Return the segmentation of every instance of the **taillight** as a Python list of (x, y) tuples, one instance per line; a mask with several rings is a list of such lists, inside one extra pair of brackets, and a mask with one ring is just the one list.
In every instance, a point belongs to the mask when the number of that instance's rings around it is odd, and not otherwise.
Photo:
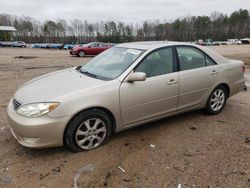
[(243, 73), (244, 73), (246, 68), (245, 69), (245, 65), (243, 65), (242, 68)]

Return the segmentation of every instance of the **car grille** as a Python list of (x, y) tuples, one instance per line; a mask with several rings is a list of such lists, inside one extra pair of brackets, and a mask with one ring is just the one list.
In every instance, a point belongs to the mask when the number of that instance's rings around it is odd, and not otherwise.
[(13, 99), (13, 105), (15, 110), (17, 110), (21, 105), (22, 104), (17, 101), (18, 100)]

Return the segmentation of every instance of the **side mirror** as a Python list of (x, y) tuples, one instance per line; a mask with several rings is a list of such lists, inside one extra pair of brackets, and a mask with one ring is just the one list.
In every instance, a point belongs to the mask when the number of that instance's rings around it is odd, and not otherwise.
[(91, 48), (91, 46), (88, 46), (88, 48)]
[(141, 81), (145, 81), (146, 79), (146, 74), (143, 72), (134, 72), (130, 74), (127, 80), (128, 82)]

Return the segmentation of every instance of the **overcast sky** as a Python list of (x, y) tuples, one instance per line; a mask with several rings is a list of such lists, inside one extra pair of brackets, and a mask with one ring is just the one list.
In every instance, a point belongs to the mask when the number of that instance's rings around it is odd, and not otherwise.
[(4, 13), (21, 16), (24, 15), (29, 16), (42, 21), (50, 19), (55, 20), (58, 18), (69, 20), (77, 19), (86, 20), (93, 22), (103, 20), (109, 20), (129, 22), (140, 22), (146, 20), (154, 20), (156, 19), (169, 21), (189, 15), (210, 15), (212, 12), (217, 11), (228, 14), (232, 13), (232, 12), (241, 8), (250, 10), (250, 0), (0, 0), (0, 13)]

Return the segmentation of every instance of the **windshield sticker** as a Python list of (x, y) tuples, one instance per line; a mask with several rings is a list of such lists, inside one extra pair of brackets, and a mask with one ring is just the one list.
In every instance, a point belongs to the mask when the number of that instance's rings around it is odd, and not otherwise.
[(140, 54), (141, 51), (134, 49), (129, 49), (125, 52), (135, 54), (136, 55)]

